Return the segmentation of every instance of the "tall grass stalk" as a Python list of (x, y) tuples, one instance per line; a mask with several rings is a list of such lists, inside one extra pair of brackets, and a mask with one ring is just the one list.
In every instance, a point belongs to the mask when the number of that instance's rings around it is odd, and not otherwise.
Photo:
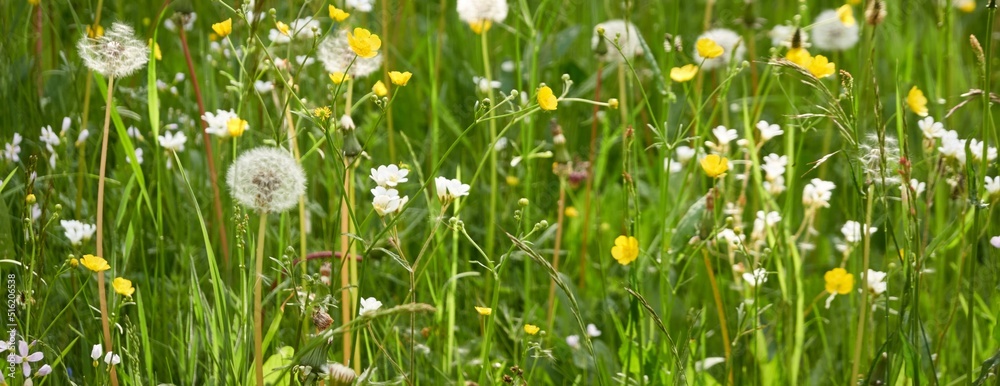
[(259, 227), (256, 242), (254, 286), (254, 302), (253, 304), (254, 314), (253, 318), (254, 322), (254, 363), (256, 386), (264, 386), (262, 325), (263, 321), (262, 295), (263, 275), (264, 252), (266, 233), (266, 229), (268, 214), (265, 210), (258, 213), (259, 221)]
[[(96, 232), (97, 256), (106, 258), (104, 251), (104, 219), (105, 185), (109, 132), (111, 120), (112, 99), (115, 79), (112, 75), (108, 79), (105, 118), (102, 133), (101, 155), (98, 186)], [(105, 276), (104, 271), (100, 271), (96, 273), (98, 278), (99, 300), (104, 344), (109, 350), (113, 350), (113, 344), (111, 335), (107, 302)], [(114, 366), (110, 366), (110, 378), (112, 386), (118, 386), (117, 374)]]

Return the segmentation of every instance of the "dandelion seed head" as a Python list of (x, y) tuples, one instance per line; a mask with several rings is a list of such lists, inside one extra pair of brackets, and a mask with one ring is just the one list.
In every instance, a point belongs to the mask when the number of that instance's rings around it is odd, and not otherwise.
[(509, 7), (506, 0), (458, 0), (456, 8), (460, 19), (468, 24), (481, 23), (485, 21), (498, 22), (504, 21), (507, 16)]
[(849, 25), (844, 23), (839, 16), (837, 10), (830, 9), (824, 11), (817, 16), (816, 21), (812, 27), (812, 37), (814, 45), (821, 50), (836, 51), (843, 51), (852, 48), (859, 40), (859, 25), (855, 23)]
[(117, 78), (127, 77), (142, 68), (148, 62), (149, 48), (141, 41), (135, 38), (135, 33), (131, 26), (123, 23), (114, 23), (110, 29), (103, 35), (94, 39), (84, 36), (77, 43), (79, 54), (88, 68), (105, 76)]
[(598, 29), (604, 28), (604, 35), (609, 41), (608, 43), (615, 43), (617, 38), (617, 43), (621, 49), (621, 53), (610, 44), (609, 45), (607, 51), (598, 55), (599, 59), (606, 61), (610, 61), (619, 63), (623, 62), (623, 55), (629, 59), (643, 54), (643, 50), (640, 41), (641, 37), (638, 28), (633, 24), (620, 19), (615, 19), (606, 21), (595, 26), (592, 38), (592, 48), (596, 49), (601, 39)]
[(287, 151), (278, 148), (266, 147), (259, 147), (248, 151), (239, 156), (230, 168), (227, 174), (227, 183), (234, 199), (242, 205), (262, 212), (273, 213), (286, 211), (298, 203), (298, 199), (305, 191), (305, 174), (303, 170)]
[(323, 64), (327, 73), (345, 73), (353, 77), (365, 77), (380, 69), (382, 64), (382, 54), (369, 58), (358, 57), (351, 48), (347, 39), (347, 30), (342, 30), (324, 39), (317, 48), (317, 57)]

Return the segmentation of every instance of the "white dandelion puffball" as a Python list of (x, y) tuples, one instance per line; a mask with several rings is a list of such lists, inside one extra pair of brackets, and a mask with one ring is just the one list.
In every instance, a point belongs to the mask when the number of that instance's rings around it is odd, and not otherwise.
[(131, 26), (123, 23), (114, 23), (110, 29), (102, 36), (94, 39), (85, 36), (78, 41), (77, 46), (79, 54), (88, 68), (105, 76), (119, 78), (129, 76), (145, 66), (149, 58), (149, 49), (144, 43), (134, 37), (135, 33)]
[(343, 30), (338, 33), (332, 34), (324, 39), (317, 48), (317, 57), (323, 64), (327, 73), (345, 72), (352, 77), (364, 77), (380, 69), (382, 64), (382, 55), (379, 54), (371, 58), (366, 58), (358, 57), (350, 47), (347, 38), (347, 30)]
[[(619, 63), (623, 62), (623, 55), (630, 59), (643, 54), (643, 50), (640, 41), (640, 33), (634, 24), (626, 22), (620, 19), (614, 19), (599, 24), (594, 27), (591, 45), (593, 50), (597, 47), (601, 38), (597, 32), (598, 28), (603, 28), (605, 38), (608, 39), (607, 46), (607, 52), (598, 56), (601, 60), (618, 62)], [(617, 45), (622, 49), (620, 54), (612, 43), (616, 42), (617, 38)]]
[(283, 149), (270, 147), (259, 147), (243, 153), (235, 161), (229, 169), (226, 180), (234, 199), (242, 205), (260, 211), (270, 213), (282, 212), (294, 207), (305, 190), (306, 181), (304, 172), (300, 165), (293, 159), (290, 153)]
[(707, 31), (698, 37), (695, 41), (705, 38), (711, 39), (724, 49), (724, 53), (720, 56), (712, 59), (705, 59), (700, 56), (696, 48), (693, 53), (694, 60), (697, 64), (703, 61), (702, 69), (709, 70), (728, 66), (732, 62), (737, 62), (742, 61), (745, 55), (745, 46), (740, 35), (729, 29), (718, 28)]
[(468, 24), (479, 23), (484, 21), (501, 22), (507, 17), (508, 11), (508, 5), (506, 0), (458, 0), (457, 5), (457, 11), (460, 19)]
[(830, 9), (824, 11), (817, 16), (816, 21), (812, 27), (811, 34), (813, 45), (821, 50), (836, 51), (842, 51), (852, 48), (859, 40), (859, 28), (858, 23), (847, 25), (843, 23), (835, 10)]
[[(791, 48), (794, 37), (797, 27), (790, 25), (777, 25), (768, 32), (768, 37), (770, 37), (773, 46)], [(804, 49), (810, 47), (809, 36), (805, 30), (800, 31), (801, 45)]]

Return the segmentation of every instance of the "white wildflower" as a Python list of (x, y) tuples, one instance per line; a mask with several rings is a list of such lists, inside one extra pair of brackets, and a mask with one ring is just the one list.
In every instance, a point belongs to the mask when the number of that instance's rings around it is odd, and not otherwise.
[(766, 269), (762, 268), (757, 268), (750, 272), (746, 272), (741, 275), (743, 279), (749, 287), (753, 288), (762, 285), (767, 282), (767, 273)]
[(167, 150), (176, 152), (183, 151), (187, 138), (183, 132), (173, 132), (167, 131), (158, 137), (160, 146)]
[(374, 312), (381, 308), (383, 304), (374, 297), (367, 298), (362, 298), (360, 301), (360, 306), (359, 315), (363, 315)]
[(867, 226), (867, 224), (863, 225), (853, 220), (848, 220), (841, 229), (845, 239), (849, 243), (859, 243), (862, 239), (862, 229), (864, 229), (865, 233), (870, 236), (871, 234), (876, 232), (879, 228)]
[(762, 142), (765, 142), (780, 135), (784, 133), (780, 126), (776, 124), (770, 124), (763, 120), (757, 123), (756, 127), (760, 132)]
[(943, 123), (939, 122), (935, 122), (934, 117), (928, 116), (918, 121), (918, 126), (921, 130), (923, 134), (926, 139), (932, 139), (939, 138), (943, 137), (946, 131), (944, 128)]
[(60, 220), (60, 224), (64, 229), (65, 235), (72, 245), (77, 246), (81, 245), (84, 242), (89, 241), (96, 231), (96, 225), (88, 224), (75, 220)]
[(378, 185), (384, 187), (395, 187), (398, 183), (408, 182), (406, 177), (409, 171), (408, 169), (402, 169), (394, 164), (389, 165), (384, 165), (371, 169), (370, 178)]

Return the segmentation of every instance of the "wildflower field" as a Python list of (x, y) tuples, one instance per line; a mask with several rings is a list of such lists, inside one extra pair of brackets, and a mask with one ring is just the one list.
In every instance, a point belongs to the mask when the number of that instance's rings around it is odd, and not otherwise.
[(52, 0), (7, 0), (0, 3), (0, 264), (4, 293), (0, 385), (948, 385), (1000, 385), (1000, 177), (997, 155), (1000, 131), (992, 114), (999, 100), (996, 0)]

